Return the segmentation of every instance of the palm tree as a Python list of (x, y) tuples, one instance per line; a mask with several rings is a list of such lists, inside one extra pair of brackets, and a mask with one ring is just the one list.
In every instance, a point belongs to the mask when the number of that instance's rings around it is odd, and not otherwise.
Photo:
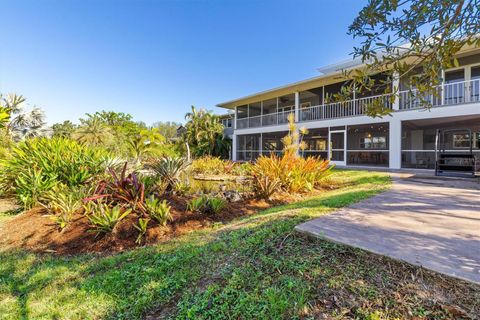
[[(25, 110), (26, 102), (25, 104), (26, 99), (21, 95), (14, 94), (10, 94), (5, 97), (0, 95), (1, 104), (0, 107), (0, 118), (5, 119), (1, 121), (7, 132), (15, 140), (21, 140), (27, 138), (42, 136), (48, 134), (48, 130), (46, 127), (44, 112), (39, 108), (35, 106), (30, 110)], [(5, 115), (1, 116), (2, 112), (9, 114), (5, 117)]]
[(184, 139), (192, 148), (193, 153), (197, 156), (210, 155), (220, 156), (225, 154), (222, 146), (225, 146), (223, 134), (223, 126), (216, 115), (203, 109), (197, 110), (193, 105), (190, 113), (187, 113), (185, 117), (188, 121), (185, 126), (186, 130), (184, 135)]
[(96, 146), (105, 144), (111, 140), (113, 136), (111, 128), (106, 125), (106, 123), (96, 116), (89, 116), (89, 119), (81, 119), (81, 124), (78, 128), (73, 134), (73, 138), (80, 142), (90, 145)]

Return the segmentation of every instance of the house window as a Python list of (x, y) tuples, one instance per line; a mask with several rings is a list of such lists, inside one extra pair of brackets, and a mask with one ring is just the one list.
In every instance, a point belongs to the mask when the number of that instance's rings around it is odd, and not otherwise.
[(221, 120), (222, 124), (225, 128), (231, 128), (232, 126), (232, 119), (230, 118), (226, 119), (223, 119)]
[(386, 149), (386, 137), (384, 136), (379, 136), (377, 137), (364, 137), (360, 138), (360, 149)]
[(454, 134), (453, 137), (453, 147), (456, 148), (469, 148), (471, 142), (469, 134)]

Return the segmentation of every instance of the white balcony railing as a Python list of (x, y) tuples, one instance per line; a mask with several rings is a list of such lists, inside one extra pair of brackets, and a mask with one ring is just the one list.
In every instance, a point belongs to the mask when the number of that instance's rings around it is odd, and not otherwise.
[(377, 103), (382, 105), (387, 108), (391, 109), (392, 105), (391, 101), (392, 99), (391, 95), (377, 95), (358, 99), (326, 104), (305, 108), (300, 110), (299, 117), (299, 121), (309, 121), (330, 119), (348, 117), (363, 115), (365, 114), (368, 106), (373, 103)]
[(262, 115), (245, 118), (241, 118), (237, 119), (236, 125), (237, 125), (236, 129), (242, 129), (258, 127), (275, 125), (282, 124), (286, 124), (288, 121), (288, 116), (294, 113), (294, 111), (285, 111), (287, 112), (282, 112)]
[[(398, 97), (394, 97), (390, 94), (373, 96), (350, 100), (319, 105), (306, 108), (299, 110), (299, 122), (333, 119), (365, 115), (369, 105), (376, 104), (389, 109), (393, 109), (394, 100), (398, 98), (398, 110), (405, 110), (423, 108), (429, 103), (432, 107), (447, 105), (452, 105), (476, 102), (480, 102), (480, 79), (465, 81), (439, 85), (434, 88), (434, 94), (422, 97), (416, 89), (398, 92)], [(275, 113), (245, 118), (237, 119), (237, 125), (236, 129), (241, 129), (283, 124), (288, 123), (288, 115), (295, 111), (286, 111), (288, 112)]]
[(429, 105), (433, 107), (445, 105), (452, 105), (476, 102), (480, 102), (480, 79), (474, 79), (476, 80), (462, 81), (435, 86), (432, 94), (428, 95), (422, 95), (417, 89), (407, 90), (399, 92), (399, 109), (402, 110), (416, 109), (425, 107), (425, 105)]

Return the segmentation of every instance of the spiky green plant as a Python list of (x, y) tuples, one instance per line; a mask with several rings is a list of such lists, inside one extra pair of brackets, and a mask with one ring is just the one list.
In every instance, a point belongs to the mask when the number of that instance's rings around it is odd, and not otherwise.
[(133, 226), (139, 231), (139, 235), (137, 236), (136, 243), (139, 244), (143, 241), (142, 240), (146, 233), (148, 228), (148, 224), (150, 220), (149, 218), (139, 218), (138, 223)]
[(25, 168), (19, 172), (15, 180), (15, 193), (25, 209), (29, 209), (39, 204), (42, 197), (57, 184), (56, 174), (46, 175), (41, 168)]
[(85, 194), (82, 190), (78, 188), (72, 189), (62, 184), (54, 186), (50, 191), (48, 191), (41, 201), (43, 206), (52, 214), (52, 220), (59, 225), (60, 229), (64, 229), (72, 219), (73, 214), (82, 208), (82, 201), (81, 201)]
[(218, 197), (210, 197), (208, 200), (207, 204), (209, 209), (211, 213), (216, 214), (220, 213), (226, 206), (227, 202), (223, 199)]
[(100, 174), (104, 173), (110, 155), (102, 149), (88, 147), (72, 140), (61, 138), (38, 138), (22, 141), (10, 150), (10, 156), (0, 160), (0, 179), (2, 183), (2, 188), (7, 192), (12, 192), (16, 194), (18, 199), (22, 201), (27, 208), (38, 204), (39, 191), (45, 192), (49, 190), (57, 183), (61, 183), (69, 187), (75, 187), (85, 185)]
[(262, 175), (254, 175), (253, 180), (254, 191), (257, 196), (266, 200), (269, 200), (272, 196), (281, 186), (281, 181), (277, 178), (272, 178), (268, 176)]
[(226, 201), (224, 199), (217, 197), (212, 197), (207, 195), (203, 195), (195, 199), (190, 200), (187, 204), (187, 210), (193, 212), (198, 212), (202, 213), (207, 214), (211, 213), (216, 214), (220, 212), (224, 209), (226, 205)]
[(93, 212), (87, 216), (93, 226), (94, 230), (98, 233), (106, 233), (111, 232), (117, 223), (122, 220), (131, 213), (132, 209), (124, 209), (120, 206), (111, 207), (107, 204), (103, 203), (98, 206), (98, 210)]
[(187, 160), (181, 157), (164, 157), (152, 163), (149, 168), (153, 170), (159, 178), (166, 183), (166, 191), (172, 191), (175, 185), (179, 180), (180, 175), (186, 168), (189, 164)]
[(166, 200), (161, 201), (153, 196), (150, 196), (145, 202), (145, 207), (150, 217), (157, 221), (160, 225), (165, 226), (167, 222), (172, 220), (171, 212), (171, 207)]
[(193, 212), (204, 212), (208, 202), (208, 197), (205, 195), (200, 196), (200, 197), (192, 199), (188, 202), (187, 203), (187, 210)]

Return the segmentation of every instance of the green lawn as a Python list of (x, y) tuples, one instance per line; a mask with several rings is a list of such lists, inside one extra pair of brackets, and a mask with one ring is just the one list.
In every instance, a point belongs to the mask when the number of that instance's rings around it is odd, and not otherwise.
[(299, 223), (371, 196), (388, 188), (391, 181), (386, 175), (355, 171), (336, 171), (333, 178), (346, 185), (340, 189), (328, 192), (302, 202), (273, 208), (252, 216), (210, 229), (183, 236), (168, 243), (105, 257), (90, 255), (68, 258), (34, 254), (21, 251), (0, 251), (0, 319), (138, 319), (150, 315), (156, 318), (203, 319), (275, 319), (312, 318), (324, 314), (340, 318), (349, 317), (364, 319), (401, 318), (415, 316), (439, 319), (448, 315), (444, 302), (439, 302), (428, 295), (447, 288), (451, 298), (461, 308), (472, 305), (472, 299), (480, 300), (478, 287), (441, 279), (427, 272), (358, 250), (307, 237), (294, 232), (293, 227)]

